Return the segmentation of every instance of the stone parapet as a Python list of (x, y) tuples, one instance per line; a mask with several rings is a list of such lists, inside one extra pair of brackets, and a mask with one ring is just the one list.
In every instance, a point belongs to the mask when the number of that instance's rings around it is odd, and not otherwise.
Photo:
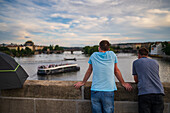
[[(1, 96), (12, 97), (23, 97), (42, 98), (47, 98), (66, 99), (80, 99), (84, 98), (85, 99), (90, 99), (90, 90), (91, 82), (87, 82), (83, 89), (81, 90), (76, 90), (73, 85), (78, 81), (57, 81), (39, 80), (28, 80), (24, 83), (23, 88), (19, 89), (15, 89), (1, 90)], [(115, 91), (115, 100), (118, 101), (137, 101), (137, 86), (135, 83), (131, 83), (133, 90), (129, 92), (124, 89), (119, 82), (116, 83), (118, 91)], [(165, 102), (170, 102), (170, 93), (169, 95), (170, 89), (170, 83), (163, 83), (165, 94), (164, 98)]]
[[(28, 80), (24, 83), (23, 88), (19, 89), (1, 90), (0, 103), (0, 113), (91, 113), (90, 92), (90, 90), (91, 82), (87, 82), (87, 84), (79, 90), (76, 90), (73, 85), (78, 81), (58, 81), (36, 80)], [(137, 94), (137, 86), (135, 83), (131, 83), (133, 88), (134, 89), (130, 92), (126, 91), (121, 85), (120, 83), (116, 83), (118, 89), (115, 93), (115, 113), (138, 113)], [(164, 88), (165, 92), (164, 100), (165, 102), (165, 106), (164, 113), (170, 113), (170, 83), (163, 83)]]

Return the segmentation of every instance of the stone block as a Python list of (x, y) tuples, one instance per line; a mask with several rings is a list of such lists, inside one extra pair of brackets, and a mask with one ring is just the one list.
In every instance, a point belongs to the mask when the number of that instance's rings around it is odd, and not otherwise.
[(164, 97), (164, 101), (168, 103), (170, 103), (170, 92), (169, 94), (170, 90), (170, 83), (162, 83), (164, 87), (165, 96)]
[(170, 112), (169, 109), (170, 111), (169, 104), (170, 103), (164, 103), (164, 113), (170, 113)]
[(137, 95), (137, 85), (135, 83), (131, 83), (132, 87), (133, 87), (132, 91), (128, 91), (118, 82), (116, 83), (117, 87), (117, 91), (115, 91), (115, 101), (137, 101), (138, 96)]
[(81, 99), (81, 91), (74, 88), (73, 84), (77, 82), (71, 81), (56, 81), (38, 80), (27, 80), (24, 84), (23, 88), (19, 89), (15, 89), (1, 90), (1, 96), (12, 97), (27, 97), (44, 98), (49, 98), (66, 99)]
[[(118, 81), (117, 84), (116, 82), (117, 88), (119, 90), (115, 91), (115, 101), (137, 101), (137, 85), (135, 83), (131, 83), (131, 84), (133, 88), (133, 90), (129, 92), (125, 90), (125, 87), (124, 89)], [(90, 94), (91, 96), (90, 90), (91, 86), (91, 82), (89, 82), (85, 85), (84, 92), (84, 97), (85, 99), (89, 99), (90, 101)]]
[(115, 101), (115, 111), (114, 109), (115, 113), (138, 113), (138, 106), (137, 102), (123, 101)]
[(77, 101), (78, 109), (78, 113), (92, 113), (91, 107), (91, 103), (90, 100), (86, 100), (82, 101)]
[(0, 113), (34, 113), (34, 100), (32, 99), (26, 99), (10, 98), (6, 98), (2, 97), (4, 98), (0, 98)]
[(88, 84), (87, 82), (84, 88), (84, 99), (86, 99), (90, 100), (91, 98), (91, 86), (92, 82), (88, 82)]
[(68, 100), (56, 99), (37, 99), (35, 100), (36, 106), (36, 113), (76, 113), (76, 101), (72, 100)]

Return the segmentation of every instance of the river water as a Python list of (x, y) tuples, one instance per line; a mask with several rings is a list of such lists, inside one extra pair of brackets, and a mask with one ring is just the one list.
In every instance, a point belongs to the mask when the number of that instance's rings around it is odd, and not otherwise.
[[(72, 54), (69, 52), (65, 52), (62, 54), (42, 54), (34, 55), (30, 57), (18, 57), (20, 58), (15, 57), (15, 59), (25, 70), (28, 74), (29, 75), (28, 80), (53, 80), (72, 81), (81, 81), (83, 78), (86, 71), (88, 67), (88, 64), (89, 56), (85, 56), (81, 51), (78, 51), (73, 54)], [(65, 62), (77, 63), (80, 67), (80, 71), (76, 72), (63, 73), (54, 75), (48, 75), (42, 76), (37, 75), (37, 67), (41, 65), (56, 64), (64, 63)], [(118, 60), (118, 66), (120, 70), (125, 81), (129, 82), (133, 82), (132, 69), (132, 65), (133, 61), (137, 59), (137, 56), (133, 54), (122, 53), (118, 53), (120, 54), (117, 54)], [(162, 82), (170, 82), (170, 62), (162, 60), (163, 59), (157, 58), (153, 58), (156, 59), (158, 61), (160, 68), (160, 78)], [(64, 58), (75, 58), (78, 60), (76, 61), (64, 61)], [(92, 81), (92, 75), (89, 79), (89, 81)], [(116, 80), (117, 82), (117, 79)]]

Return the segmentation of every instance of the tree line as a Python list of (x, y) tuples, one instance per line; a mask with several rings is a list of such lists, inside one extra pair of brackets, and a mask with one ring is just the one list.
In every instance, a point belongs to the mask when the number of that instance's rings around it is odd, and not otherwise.
[[(100, 46), (96, 45), (94, 46), (85, 46), (83, 49), (83, 53), (89, 55), (93, 54), (94, 52), (98, 52), (98, 47)], [(110, 51), (114, 51), (114, 48), (112, 47), (110, 47)]]
[[(89, 55), (93, 54), (93, 52), (98, 52), (98, 47), (100, 47), (96, 45), (94, 46), (85, 46), (83, 49), (83, 53)], [(162, 50), (166, 55), (170, 55), (170, 43), (169, 43), (165, 41), (165, 42), (160, 43), (162, 44)], [(121, 49), (119, 46), (117, 47), (110, 47), (110, 50), (115, 52), (116, 54), (117, 50), (117, 49)], [(126, 49), (129, 50), (133, 50), (133, 48), (129, 48), (131, 47), (127, 48), (124, 48), (121, 50), (126, 51)], [(151, 49), (151, 45), (150, 48), (148, 49)], [(140, 47), (136, 48), (139, 49), (139, 48)]]
[(33, 52), (30, 48), (26, 47), (24, 50), (23, 48), (20, 50), (19, 46), (16, 51), (16, 49), (11, 49), (11, 50), (7, 47), (0, 47), (0, 51), (5, 53), (11, 56), (15, 57), (19, 57), (23, 56), (21, 57), (25, 56), (29, 56), (34, 54), (34, 50)]
[[(11, 50), (7, 47), (0, 47), (0, 51), (15, 57), (15, 56), (17, 57), (24, 56), (28, 56), (33, 55), (35, 51), (33, 51), (29, 48), (27, 46), (24, 50), (23, 47), (20, 51), (19, 46), (17, 50), (15, 49), (11, 49)], [(83, 53), (89, 55), (93, 54), (94, 52), (98, 52), (98, 47), (100, 46), (96, 45), (94, 46), (85, 46), (83, 49)], [(46, 47), (45, 46), (42, 50), (38, 50), (42, 52), (49, 50), (51, 51), (56, 50), (64, 51), (64, 48), (63, 47), (59, 47), (59, 45), (54, 45), (56, 46), (51, 45)], [(163, 47), (162, 51), (167, 55), (170, 55), (170, 43), (166, 42), (162, 42), (162, 47)], [(120, 48), (119, 49), (121, 48), (119, 47), (117, 48), (111, 47), (110, 46), (110, 50), (116, 52), (116, 49)], [(131, 49), (133, 48), (129, 48), (127, 49)]]
[(49, 45), (51, 46), (45, 47), (41, 50), (43, 51), (47, 51), (49, 48), (50, 51), (57, 50), (63, 51), (64, 50), (61, 46), (60, 48), (59, 45), (55, 45), (55, 48), (53, 45)]
[(162, 50), (166, 55), (170, 55), (170, 43), (169, 43), (165, 41), (166, 42), (162, 42), (162, 46), (163, 48)]
[[(20, 57), (33, 55), (35, 51), (31, 50), (29, 47), (25, 47), (25, 49), (22, 48), (21, 51), (19, 47), (16, 49), (10, 49), (7, 47), (0, 47), (0, 51), (14, 57)], [(45, 47), (41, 50), (37, 50), (42, 52), (47, 51), (48, 48), (50, 51), (55, 50), (59, 50), (63, 51), (64, 50), (61, 46), (60, 48), (57, 44), (53, 49), (53, 46), (52, 45)]]

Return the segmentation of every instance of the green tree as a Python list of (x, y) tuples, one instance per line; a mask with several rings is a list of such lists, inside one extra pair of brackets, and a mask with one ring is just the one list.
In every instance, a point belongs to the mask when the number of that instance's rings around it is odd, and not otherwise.
[(50, 45), (48, 48), (51, 50), (53, 50), (53, 45)]
[(11, 52), (9, 48), (5, 47), (0, 47), (0, 51), (9, 55), (11, 55)]
[(32, 54), (32, 50), (30, 48), (26, 47), (25, 50), (25, 55), (31, 55)]
[(24, 56), (25, 52), (26, 51), (22, 48), (20, 52), (20, 56)]
[(11, 52), (12, 56), (17, 56), (18, 54), (17, 50), (16, 49), (12, 49)]
[(6, 47), (0, 47), (0, 51), (3, 51), (1, 52), (6, 51), (10, 51), (10, 49)]
[(113, 51), (114, 53), (114, 48), (110, 47), (110, 51)]
[(85, 54), (89, 54), (90, 46), (85, 46), (83, 49), (83, 53)]
[(170, 55), (170, 44), (169, 43), (165, 41), (165, 42), (162, 43), (162, 47), (163, 47), (162, 51), (165, 52), (166, 55)]
[(89, 46), (85, 46), (83, 49), (84, 54), (88, 54), (89, 55), (93, 54), (93, 53), (98, 51), (98, 47), (100, 46), (95, 46), (91, 47)]
[(48, 47), (45, 47), (41, 50), (43, 51), (47, 51)]
[(54, 49), (55, 50), (65, 50), (63, 48), (58, 46), (57, 44)]

